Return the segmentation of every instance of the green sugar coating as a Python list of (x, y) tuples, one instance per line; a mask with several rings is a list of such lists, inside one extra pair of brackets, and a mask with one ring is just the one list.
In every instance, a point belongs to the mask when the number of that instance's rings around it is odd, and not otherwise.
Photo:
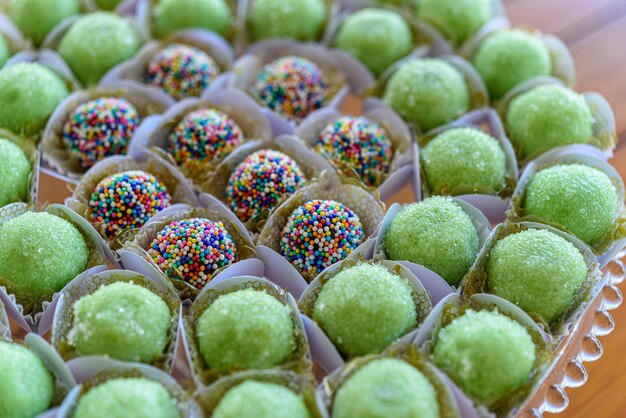
[(455, 45), (459, 45), (465, 41), (482, 27), (492, 16), (492, 0), (421, 0), (418, 5), (417, 16), (421, 19), (431, 24)]
[(102, 287), (93, 293), (82, 297), (73, 306), (74, 319), (70, 339), (79, 355), (107, 355), (118, 360), (148, 363), (153, 363), (163, 355), (167, 344), (171, 318), (170, 311), (166, 303), (158, 296), (149, 290), (133, 283), (116, 282)]
[(548, 323), (552, 323), (563, 315), (571, 305), (574, 297), (581, 287), (586, 277), (588, 269), (582, 254), (574, 245), (562, 237), (547, 230), (529, 229), (506, 237), (498, 241), (491, 251), (487, 265), (487, 278), (489, 291), (512, 302), (531, 314), (541, 315)]
[(108, 10), (112, 10), (118, 6), (123, 0), (95, 0), (95, 4), (101, 9)]
[(116, 378), (107, 381), (91, 389), (79, 398), (77, 406), (74, 412), (73, 418), (181, 418), (175, 401), (165, 387), (159, 383), (142, 378)]
[(8, 140), (0, 138), (0, 208), (14, 201), (24, 201), (26, 197), (31, 166), (26, 156), (20, 147)]
[(538, 35), (519, 29), (497, 31), (483, 40), (473, 58), (473, 63), (485, 82), (490, 93), (493, 98), (500, 98), (511, 89), (521, 83), (534, 77), (551, 75), (552, 67), (550, 53)]
[(310, 415), (302, 397), (285, 387), (277, 384), (248, 380), (230, 389), (222, 398), (210, 418), (309, 418)]
[(9, 13), (11, 18), (23, 33), (37, 44), (41, 43), (50, 31), (65, 19), (79, 13), (79, 0), (11, 0)]
[(521, 386), (527, 381), (535, 362), (535, 346), (529, 333), (522, 325), (510, 318), (497, 312), (467, 310), (464, 315), (456, 318), (439, 332), (433, 354), (433, 360), (436, 366), (446, 373), (461, 389), (480, 402), (490, 403), (508, 394)]
[(41, 359), (27, 348), (10, 342), (0, 341), (0, 416), (15, 418), (32, 418), (47, 410), (53, 400), (54, 390), (54, 380)]
[(469, 110), (470, 102), (469, 91), (462, 74), (454, 67), (441, 59), (416, 59), (402, 65), (391, 77), (385, 89), (384, 98), (405, 120), (415, 123), (424, 131), (428, 130), (450, 121)]
[(283, 364), (293, 353), (296, 346), (293, 322), (290, 315), (290, 308), (265, 292), (247, 289), (220, 296), (199, 318), (196, 330), (200, 353), (210, 369), (221, 370), (236, 368), (244, 369), (257, 368), (269, 368)]
[(436, 391), (427, 378), (417, 369), (411, 365), (398, 359), (390, 358), (384, 358), (371, 361), (361, 367), (339, 387), (334, 400), (332, 412), (332, 418), (435, 418), (439, 418), (440, 412)]
[(82, 17), (74, 23), (63, 37), (59, 45), (58, 50), (61, 55), (67, 62), (77, 77), (84, 85), (88, 86), (96, 84), (106, 72), (116, 65), (132, 57), (140, 46), (140, 40), (137, 32), (129, 21), (119, 16), (109, 12), (96, 12)]
[(450, 197), (433, 196), (421, 202), (408, 205), (399, 212), (392, 221), (384, 238), (385, 251), (391, 260), (409, 261), (426, 267), (438, 274), (451, 285), (457, 285), (472, 265), (478, 253), (480, 244), (478, 234), (469, 216)]
[(46, 67), (35, 63), (20, 63), (0, 69), (0, 103), (11, 104), (0, 106), (0, 126), (18, 134), (32, 135), (44, 128), (48, 118), (60, 102), (69, 94), (66, 84), (58, 75)]
[(362, 264), (343, 270), (330, 279), (322, 288), (314, 305), (313, 318), (321, 327), (342, 353), (347, 356), (358, 356), (380, 352), (394, 341), (416, 326), (416, 308), (410, 285), (381, 265), (373, 264)]
[(41, 296), (45, 297), (59, 291), (71, 280), (86, 269), (89, 255), (88, 249), (83, 237), (76, 227), (63, 219), (45, 212), (33, 212), (29, 211), (0, 225), (0, 276), (6, 281), (8, 292), (16, 295), (17, 299), (27, 301)]
[(232, 25), (232, 16), (230, 8), (225, 0), (159, 0), (154, 8), (153, 23), (154, 30), (159, 36), (164, 37), (176, 31), (195, 28), (204, 29), (216, 32), (222, 35), (227, 35)]
[(463, 186), (476, 191), (482, 191), (486, 190), (497, 193), (504, 188), (506, 181), (506, 158), (504, 152), (496, 139), (479, 129), (467, 127), (447, 129), (428, 142), (420, 153), (422, 167), (426, 177), (429, 188), (433, 194), (447, 194), (456, 187)]
[(325, 0), (251, 0), (248, 21), (251, 31), (252, 37), (256, 40), (275, 37), (298, 39), (304, 41), (312, 41), (318, 39), (322, 34), (328, 13)]
[(584, 97), (569, 89), (555, 84), (546, 84), (534, 88), (516, 97), (511, 101), (506, 117), (506, 122), (511, 140), (524, 157), (531, 157), (548, 150), (559, 146), (576, 143), (587, 143), (592, 139), (594, 119)]
[(580, 239), (592, 246), (600, 242), (612, 228), (618, 208), (618, 199), (616, 190), (608, 176), (599, 170), (591, 167), (578, 164), (553, 166), (535, 173), (526, 187), (524, 198), (524, 208), (527, 214), (539, 217), (545, 221), (563, 226)]
[(9, 45), (4, 35), (0, 34), (0, 67), (4, 66), (4, 65), (8, 60), (11, 54), (11, 50)]
[(338, 47), (347, 51), (362, 62), (377, 76), (396, 61), (410, 53), (412, 48), (412, 35), (410, 27), (404, 18), (398, 13), (389, 10), (366, 8), (349, 15), (340, 28), (335, 41)]

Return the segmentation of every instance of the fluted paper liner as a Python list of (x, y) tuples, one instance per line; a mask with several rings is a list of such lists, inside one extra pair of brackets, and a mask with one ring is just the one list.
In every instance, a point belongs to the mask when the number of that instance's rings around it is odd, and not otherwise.
[[(38, 194), (39, 171), (40, 165), (40, 152), (35, 143), (31, 141), (25, 140), (9, 131), (0, 128), (0, 138), (8, 140), (21, 148), (29, 162), (31, 169), (28, 180), (28, 188), (25, 195), (25, 202), (23, 202), (28, 204), (29, 208), (37, 208), (38, 204), (37, 198)], [(4, 208), (0, 207), (0, 219), (4, 219)]]
[[(4, 288), (0, 288), (0, 341), (11, 341), (11, 329), (9, 321), (9, 316), (6, 310), (6, 304), (4, 301), (8, 299), (8, 295), (4, 292)], [(9, 305), (10, 312), (15, 314), (14, 305), (10, 304)], [(17, 311), (17, 314), (21, 317)]]
[(10, 54), (16, 53), (23, 50), (27, 50), (32, 48), (32, 43), (25, 36), (10, 18), (10, 17), (5, 14), (0, 12), (0, 33), (4, 38), (9, 46)]

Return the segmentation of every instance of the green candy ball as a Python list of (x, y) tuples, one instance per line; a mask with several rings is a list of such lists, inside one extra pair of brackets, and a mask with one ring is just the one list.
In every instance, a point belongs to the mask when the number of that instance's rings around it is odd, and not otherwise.
[(496, 194), (504, 188), (506, 181), (506, 158), (504, 152), (497, 140), (479, 129), (464, 127), (446, 130), (427, 143), (420, 153), (422, 166), (429, 188), (433, 194), (449, 194), (451, 190), (459, 186), (464, 186), (473, 191), (488, 191)]
[(96, 12), (82, 17), (74, 23), (63, 37), (59, 45), (58, 50), (61, 55), (67, 62), (79, 80), (86, 86), (94, 85), (114, 66), (132, 57), (138, 49), (140, 45), (139, 35), (129, 21), (115, 14), (107, 12)]
[(548, 222), (561, 225), (580, 239), (592, 246), (600, 242), (603, 238), (612, 228), (618, 208), (617, 204), (618, 200), (616, 190), (608, 176), (595, 168), (578, 164), (553, 166), (535, 173), (526, 187), (523, 206), (527, 214), (539, 217)]
[(339, 29), (335, 42), (338, 47), (350, 53), (362, 62), (371, 70), (374, 75), (378, 76), (393, 63), (410, 53), (412, 48), (412, 35), (410, 27), (404, 18), (398, 13), (387, 10), (371, 8), (366, 8), (349, 15)]
[(587, 266), (581, 253), (574, 245), (562, 237), (547, 230), (529, 229), (506, 237), (498, 241), (491, 251), (487, 265), (487, 279), (489, 291), (512, 302), (531, 314), (538, 314), (550, 324), (560, 318), (570, 306), (575, 295), (581, 287), (587, 275)]
[(433, 196), (421, 202), (412, 204), (402, 209), (391, 222), (384, 239), (385, 251), (391, 260), (408, 261), (425, 266), (439, 275), (451, 285), (458, 285), (462, 278), (472, 265), (478, 253), (480, 244), (478, 234), (469, 216), (450, 197)]
[(518, 96), (511, 101), (506, 117), (506, 122), (511, 140), (520, 151), (523, 157), (531, 157), (553, 148), (564, 145), (578, 143), (587, 143), (592, 139), (594, 119), (584, 97), (569, 89), (555, 84), (549, 84), (536, 87)]
[(251, 0), (248, 21), (251, 31), (252, 37), (256, 40), (275, 37), (295, 39), (305, 41), (317, 40), (323, 32), (328, 12), (325, 0), (291, 0), (287, 2), (283, 0)]
[(118, 360), (149, 363), (153, 363), (163, 355), (168, 341), (168, 334), (171, 323), (170, 311), (166, 303), (158, 296), (149, 290), (133, 283), (117, 282), (101, 287), (92, 294), (84, 296), (73, 305), (74, 320), (71, 335), (71, 341), (79, 355), (107, 355)]
[(154, 30), (161, 38), (179, 30), (196, 28), (210, 30), (218, 33), (222, 35), (227, 35), (232, 25), (232, 16), (230, 8), (225, 0), (159, 0), (154, 8), (153, 25)]
[(31, 166), (26, 156), (20, 147), (6, 139), (0, 138), (0, 208), (14, 201), (25, 201), (27, 193), (29, 176), (31, 171)]
[(79, 398), (78, 402), (72, 418), (181, 418), (175, 401), (170, 394), (160, 383), (142, 378), (115, 378), (107, 381), (91, 389)]
[(391, 77), (385, 89), (384, 100), (388, 103), (406, 120), (416, 124), (424, 131), (428, 130), (452, 120), (469, 110), (470, 102), (469, 90), (462, 74), (454, 67), (441, 59), (416, 59), (402, 65)]
[(79, 13), (79, 4), (78, 0), (11, 0), (9, 13), (11, 18), (25, 35), (33, 40), (36, 44), (40, 44), (52, 29), (65, 19)]
[(95, 4), (96, 4), (98, 8), (105, 10), (112, 10), (116, 8), (123, 0), (95, 0)]
[(480, 45), (473, 58), (473, 63), (485, 82), (490, 93), (493, 98), (500, 98), (512, 88), (525, 81), (538, 76), (547, 76), (551, 74), (552, 68), (550, 53), (540, 38), (536, 35), (523, 30), (515, 29), (511, 30), (502, 30), (489, 35)]
[(83, 237), (76, 227), (63, 219), (45, 212), (27, 212), (0, 225), (0, 275), (7, 283), (8, 292), (15, 294), (18, 301), (28, 301), (41, 296), (45, 297), (59, 291), (71, 280), (86, 269), (89, 255), (88, 249)]
[(468, 310), (464, 315), (456, 318), (439, 332), (433, 354), (433, 362), (454, 381), (461, 389), (480, 402), (490, 403), (508, 394), (523, 385), (527, 380), (533, 368), (536, 356), (534, 343), (527, 330), (519, 323), (497, 312)]
[(17, 134), (31, 135), (43, 129), (49, 117), (61, 101), (69, 94), (66, 84), (58, 75), (46, 67), (35, 63), (20, 63), (0, 69), (0, 103), (11, 104), (0, 107), (0, 126)]
[(19, 345), (0, 340), (0, 416), (15, 418), (32, 418), (47, 410), (53, 400), (54, 390), (54, 379), (40, 358), (28, 349)]
[(340, 386), (336, 394), (332, 411), (332, 418), (416, 418), (440, 418), (440, 412), (436, 391), (427, 378), (417, 369), (411, 365), (398, 359), (387, 358), (370, 361), (361, 367)]
[(4, 66), (8, 60), (11, 55), (11, 49), (4, 35), (0, 34), (0, 67)]
[(246, 369), (254, 368), (256, 369), (269, 368), (283, 364), (294, 352), (296, 345), (292, 320), (289, 307), (265, 292), (246, 289), (221, 296), (203, 313), (198, 321), (196, 330), (200, 353), (210, 369), (223, 370), (235, 368)]
[(437, 29), (456, 46), (460, 45), (481, 28), (492, 16), (492, 0), (421, 0), (418, 5), (417, 12), (417, 17), (429, 23)]
[(285, 387), (277, 384), (249, 380), (230, 389), (222, 398), (213, 412), (211, 418), (309, 418), (310, 415), (302, 397)]

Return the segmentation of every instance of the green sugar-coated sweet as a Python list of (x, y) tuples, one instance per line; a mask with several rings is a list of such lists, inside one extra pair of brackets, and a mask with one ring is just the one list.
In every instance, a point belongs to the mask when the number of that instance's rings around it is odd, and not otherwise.
[(47, 120), (59, 103), (69, 94), (66, 84), (58, 75), (46, 67), (35, 63), (20, 63), (0, 69), (0, 103), (11, 104), (0, 106), (0, 127), (7, 129), (17, 134), (33, 134), (43, 129)]
[(247, 289), (220, 296), (201, 316), (198, 321), (196, 330), (200, 353), (209, 368), (219, 370), (232, 369), (269, 368), (283, 364), (292, 354), (296, 347), (293, 322), (290, 315), (290, 308), (265, 292)]
[(232, 16), (230, 8), (225, 0), (159, 0), (154, 7), (153, 18), (153, 28), (157, 35), (163, 37), (168, 35), (176, 31), (187, 29), (204, 29), (216, 32), (222, 35), (227, 35), (230, 30), (232, 23)]
[(412, 35), (410, 27), (404, 18), (398, 13), (389, 10), (370, 8), (366, 8), (349, 15), (343, 23), (338, 32), (335, 42), (338, 47), (347, 51), (362, 62), (377, 76), (396, 61), (410, 53), (412, 48)]
[(295, 39), (305, 41), (312, 41), (317, 39), (322, 35), (328, 12), (325, 0), (292, 0), (288, 1), (280, 0), (251, 0), (249, 9), (248, 23), (250, 27), (252, 36), (256, 40), (275, 37)]
[(472, 265), (479, 251), (479, 239), (476, 229), (469, 216), (450, 197), (433, 196), (419, 203), (412, 204), (402, 209), (392, 221), (384, 238), (385, 251), (391, 260), (408, 261), (425, 266), (439, 275), (452, 285), (457, 285)]
[(416, 308), (410, 285), (398, 276), (388, 271), (384, 266), (376, 264), (362, 264), (343, 270), (330, 279), (322, 288), (314, 305), (312, 318), (317, 322), (343, 354), (347, 356), (358, 356), (380, 352), (394, 341), (416, 326)]
[(506, 116), (506, 121), (510, 137), (512, 141), (523, 157), (531, 157), (548, 150), (559, 146), (576, 143), (587, 143), (592, 139), (594, 119), (584, 97), (569, 89), (555, 84), (546, 84), (534, 88), (516, 97), (511, 101)]
[(391, 77), (385, 89), (384, 98), (405, 120), (416, 124), (424, 131), (428, 130), (452, 120), (469, 110), (470, 102), (469, 90), (463, 76), (455, 67), (440, 59), (415, 59), (402, 65)]
[(101, 9), (106, 10), (112, 10), (116, 8), (123, 0), (95, 0), (95, 4)]
[(0, 34), (0, 67), (4, 66), (4, 65), (8, 60), (11, 54), (11, 49), (4, 35)]
[(48, 296), (59, 291), (71, 280), (86, 269), (89, 253), (84, 238), (74, 225), (56, 216), (43, 212), (27, 212), (0, 225), (0, 275), (7, 286), (8, 292), (16, 295), (18, 301), (28, 301)]
[(459, 45), (465, 41), (482, 27), (491, 18), (493, 13), (491, 0), (420, 0), (417, 10), (417, 17), (431, 24), (455, 45)]
[(65, 19), (79, 13), (79, 0), (11, 0), (9, 13), (11, 18), (25, 35), (30, 38), (37, 44), (41, 43), (51, 30)]
[(164, 355), (164, 351), (168, 341), (168, 334), (171, 324), (170, 310), (165, 302), (160, 297), (149, 290), (133, 283), (117, 282), (99, 288), (94, 293), (82, 297), (73, 306), (74, 319), (70, 339), (79, 355), (107, 355), (118, 360), (152, 363)]
[(115, 14), (108, 12), (96, 12), (82, 17), (74, 23), (63, 37), (59, 45), (58, 50), (61, 55), (67, 62), (77, 77), (84, 85), (88, 86), (96, 84), (104, 74), (116, 65), (132, 57), (141, 45), (138, 33), (129, 21)]
[(440, 418), (440, 410), (435, 389), (428, 379), (416, 368), (402, 360), (390, 358), (385, 358), (372, 361), (361, 367), (340, 386), (336, 394), (332, 411), (332, 418), (426, 418)]
[(164, 386), (157, 382), (141, 378), (116, 378), (107, 381), (91, 389), (79, 398), (73, 417), (74, 418), (181, 418), (176, 405), (176, 401)]
[(0, 417), (15, 418), (32, 418), (47, 410), (53, 400), (54, 390), (54, 380), (41, 359), (27, 348), (10, 342), (0, 341)]
[(588, 269), (582, 254), (574, 245), (562, 237), (547, 230), (529, 229), (506, 237), (498, 241), (491, 251), (487, 265), (487, 279), (489, 291), (512, 302), (531, 314), (539, 315), (550, 324), (561, 317), (571, 305), (574, 297), (581, 287), (586, 277)]
[(505, 187), (506, 165), (505, 154), (497, 140), (488, 134), (476, 128), (462, 127), (447, 130), (439, 134), (425, 145), (420, 153), (422, 166), (430, 191), (434, 194), (449, 194), (452, 189), (461, 186), (465, 187), (463, 193), (471, 191), (497, 193)]
[(284, 386), (272, 383), (248, 380), (230, 389), (222, 398), (210, 417), (215, 418), (309, 418), (310, 415), (302, 397)]
[(26, 156), (21, 148), (12, 142), (6, 139), (0, 138), (0, 208), (14, 201), (24, 201), (26, 197), (31, 166)]
[(473, 58), (475, 67), (482, 77), (492, 97), (498, 99), (511, 89), (521, 83), (534, 77), (551, 75), (552, 67), (550, 53), (538, 35), (530, 32), (518, 29), (496, 31), (483, 40)]
[(480, 402), (490, 403), (510, 393), (524, 384), (532, 371), (536, 357), (535, 346), (529, 333), (522, 325), (510, 318), (497, 312), (468, 310), (461, 316), (456, 318), (439, 332), (433, 354), (434, 363), (452, 379), (461, 389)]
[(523, 206), (528, 215), (536, 216), (547, 222), (560, 225), (588, 244), (593, 246), (602, 240), (612, 228), (618, 208), (618, 199), (616, 190), (608, 176), (599, 170), (591, 167), (579, 164), (553, 166), (535, 173), (526, 187)]

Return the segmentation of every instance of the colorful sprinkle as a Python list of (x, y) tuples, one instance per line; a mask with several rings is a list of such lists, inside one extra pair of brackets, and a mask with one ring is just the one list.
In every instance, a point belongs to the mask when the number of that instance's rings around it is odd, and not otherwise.
[(190, 160), (208, 160), (212, 162), (219, 162), (224, 158), (238, 145), (243, 141), (243, 133), (240, 127), (226, 114), (214, 109), (199, 109), (187, 114), (176, 127), (169, 137), (168, 151), (180, 166)]
[(216, 270), (229, 265), (237, 261), (237, 253), (234, 241), (222, 223), (202, 218), (191, 218), (172, 222), (160, 231), (152, 243), (148, 251), (151, 257), (164, 272), (173, 280), (182, 279), (189, 284), (198, 289), (203, 288), (211, 279)]
[(315, 146), (316, 151), (326, 156), (347, 174), (353, 169), (367, 185), (374, 186), (380, 182), (381, 174), (388, 171), (393, 152), (391, 142), (384, 128), (378, 124), (364, 117), (343, 116), (328, 125), (321, 131), (320, 136)]
[(88, 168), (106, 157), (114, 155), (125, 154), (130, 140), (140, 123), (140, 117), (135, 107), (127, 99), (112, 97), (101, 97), (81, 104), (71, 112), (64, 125), (63, 132), (63, 142), (72, 158), (77, 159), (82, 168)]
[(280, 114), (288, 119), (298, 122), (304, 118), (310, 113), (322, 107), (328, 94), (328, 86), (319, 67), (312, 62), (303, 58), (294, 56), (287, 56), (278, 59), (265, 66), (258, 75), (258, 79), (252, 88), (252, 93), (262, 105)]
[(313, 200), (299, 207), (291, 214), (283, 231), (280, 244), (282, 255), (301, 272), (305, 272), (314, 277), (329, 266), (346, 258), (361, 242), (364, 236), (364, 231), (358, 216), (342, 204), (331, 200)]
[(107, 238), (111, 239), (126, 231), (142, 227), (152, 216), (171, 205), (172, 200), (165, 186), (160, 183), (153, 175), (139, 170), (135, 170), (115, 174), (105, 178), (96, 186), (89, 202), (91, 223), (102, 225), (104, 234)]
[(147, 69), (146, 83), (162, 89), (176, 99), (199, 96), (219, 74), (219, 67), (211, 57), (203, 51), (197, 48), (180, 44), (172, 44), (161, 50), (150, 62)]
[(251, 154), (238, 166), (230, 177), (226, 192), (226, 198), (231, 208), (243, 223), (253, 219), (259, 220), (265, 218), (283, 196), (292, 194), (305, 179), (303, 174), (295, 160), (280, 152), (268, 149), (264, 149)]

